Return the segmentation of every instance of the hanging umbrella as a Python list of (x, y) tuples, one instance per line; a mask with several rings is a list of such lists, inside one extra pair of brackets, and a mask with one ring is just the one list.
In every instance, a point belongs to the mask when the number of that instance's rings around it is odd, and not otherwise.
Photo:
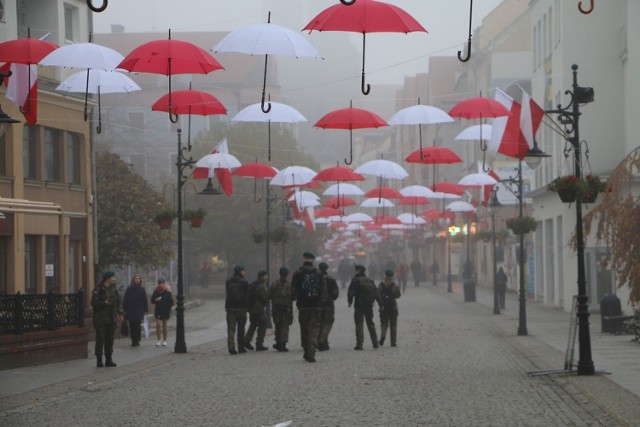
[(420, 185), (413, 185), (402, 188), (399, 192), (404, 197), (409, 196), (413, 196), (429, 198), (433, 197), (434, 193), (430, 188)]
[(339, 182), (356, 181), (364, 181), (365, 179), (363, 176), (356, 172), (352, 169), (345, 166), (337, 166), (333, 167), (329, 167), (319, 171), (313, 180), (318, 181), (335, 181)]
[(462, 159), (453, 151), (445, 147), (430, 146), (432, 147), (426, 147), (411, 153), (405, 159), (406, 162), (411, 163), (434, 164), (446, 164), (461, 163)]
[(456, 136), (454, 140), (491, 140), (492, 136), (492, 125), (483, 124), (481, 125), (476, 125), (470, 126), (465, 129)]
[(429, 200), (426, 197), (422, 196), (404, 196), (399, 200), (398, 204), (401, 205), (413, 206), (430, 204)]
[(356, 202), (352, 198), (342, 195), (338, 196), (335, 196), (328, 199), (322, 205), (326, 207), (338, 208), (342, 207), (355, 206)]
[(351, 223), (357, 223), (374, 222), (373, 218), (369, 215), (364, 213), (356, 212), (358, 213), (354, 213), (350, 214), (344, 218), (344, 222), (348, 224)]
[(485, 173), (474, 173), (464, 176), (458, 183), (458, 185), (468, 187), (474, 187), (476, 188), (486, 186), (492, 186), (498, 183), (496, 179)]
[(325, 129), (348, 129), (350, 132), (350, 161), (344, 160), (345, 164), (350, 165), (353, 161), (353, 142), (352, 133), (353, 129), (376, 128), (387, 126), (387, 123), (375, 113), (362, 109), (354, 108), (350, 101), (350, 107), (333, 111), (322, 117), (314, 126)]
[(253, 104), (239, 111), (231, 120), (231, 122), (266, 122), (268, 129), (268, 160), (271, 160), (271, 122), (290, 123), (306, 122), (307, 118), (294, 108), (284, 104), (273, 102), (267, 112), (263, 112), (261, 103)]
[(339, 218), (340, 217), (342, 213), (339, 209), (331, 207), (322, 207), (324, 208), (317, 209), (315, 212), (315, 216), (318, 218), (325, 218), (334, 217), (334, 216)]
[(391, 207), (395, 206), (394, 203), (389, 200), (385, 198), (371, 198), (364, 200), (360, 205), (360, 207), (383, 208)]
[(401, 221), (396, 217), (390, 216), (380, 215), (373, 218), (375, 223), (383, 226), (388, 225), (396, 225), (401, 224)]
[[(21, 112), (26, 115), (31, 115), (33, 119), (32, 123), (28, 117), (27, 122), (31, 125), (35, 123), (35, 114), (37, 106), (32, 104), (36, 95), (32, 95), (32, 79), (37, 80), (37, 64), (50, 53), (59, 47), (57, 45), (40, 39), (33, 39), (30, 35), (30, 28), (28, 28), (28, 37), (14, 40), (11, 40), (0, 43), (0, 63), (9, 63), (10, 74), (15, 73), (27, 76), (26, 80), (27, 84), (24, 91), (26, 98), (17, 103)], [(19, 101), (14, 98), (9, 98), (15, 101)]]
[(270, 185), (283, 187), (287, 186), (291, 187), (300, 186), (311, 181), (316, 174), (317, 173), (308, 167), (300, 166), (288, 166), (277, 173), (270, 182)]
[(388, 160), (380, 159), (366, 162), (355, 169), (355, 172), (365, 175), (370, 175), (375, 176), (381, 179), (394, 179), (401, 180), (405, 178), (409, 175), (403, 167), (396, 163)]
[[(132, 72), (142, 72), (169, 76), (169, 89), (168, 110), (172, 111), (172, 89), (171, 76), (178, 74), (206, 74), (224, 68), (213, 56), (203, 49), (189, 42), (171, 39), (171, 31), (167, 40), (156, 40), (142, 44), (129, 53), (117, 67)], [(177, 123), (178, 119), (176, 115), (169, 112), (169, 116), (172, 123)]]
[(214, 153), (212, 154), (208, 154), (199, 159), (195, 164), (194, 171), (194, 178), (198, 179), (207, 177), (206, 174), (215, 169), (232, 169), (241, 166), (240, 161), (234, 156), (228, 153)]
[(246, 163), (240, 166), (233, 171), (232, 175), (243, 177), (264, 178), (273, 178), (277, 174), (278, 170), (269, 165), (262, 163), (256, 162), (251, 163)]
[(238, 29), (231, 32), (212, 48), (215, 53), (226, 52), (235, 52), (250, 55), (265, 55), (264, 72), (261, 104), (261, 110), (267, 114), (271, 108), (271, 102), (265, 107), (266, 78), (267, 74), (268, 54), (298, 58), (305, 57), (322, 58), (320, 52), (306, 39), (298, 33), (286, 28), (270, 23), (271, 13), (269, 11), (267, 24), (259, 24)]
[(366, 96), (370, 91), (370, 85), (365, 83), (365, 74), (366, 34), (371, 33), (389, 32), (406, 33), (419, 31), (428, 32), (412, 16), (399, 7), (383, 2), (372, 0), (359, 0), (358, 2), (347, 7), (341, 4), (331, 6), (321, 12), (304, 27), (302, 31), (341, 31), (362, 33), (363, 41), (362, 74), (361, 91)]
[(420, 98), (418, 98), (418, 105), (411, 106), (403, 109), (394, 114), (388, 122), (391, 125), (418, 125), (419, 135), (419, 149), (422, 150), (422, 125), (446, 123), (454, 122), (454, 119), (444, 111), (436, 107), (427, 105), (420, 105)]
[(319, 201), (319, 197), (315, 194), (311, 192), (307, 191), (295, 191), (293, 195), (287, 199), (291, 203), (297, 207), (299, 212), (303, 211), (307, 207), (314, 207), (323, 204)]
[(474, 206), (467, 202), (461, 201), (451, 202), (448, 206), (447, 204), (446, 210), (459, 213), (460, 212), (473, 212), (477, 209)]
[(364, 195), (364, 197), (371, 198), (376, 197), (381, 198), (394, 199), (398, 199), (402, 197), (402, 194), (398, 190), (388, 187), (384, 186), (380, 186), (368, 191)]
[(412, 213), (403, 213), (397, 216), (397, 217), (400, 222), (404, 224), (417, 225), (427, 224), (426, 223), (426, 221), (422, 218)]
[(328, 187), (321, 195), (332, 196), (340, 195), (359, 196), (364, 195), (364, 191), (357, 186), (349, 183), (344, 182), (340, 183), (334, 184)]
[(97, 94), (98, 98), (98, 125), (96, 129), (97, 133), (101, 133), (101, 94), (112, 93), (128, 93), (142, 90), (132, 79), (127, 76), (116, 71), (107, 71), (99, 69), (89, 69), (85, 72), (79, 72), (72, 75), (67, 78), (58, 85), (55, 90), (62, 93), (85, 93), (85, 120), (87, 120), (87, 94)]
[(464, 194), (464, 188), (460, 185), (443, 181), (443, 182), (434, 183), (430, 188), (435, 192), (446, 193), (456, 195), (460, 195)]

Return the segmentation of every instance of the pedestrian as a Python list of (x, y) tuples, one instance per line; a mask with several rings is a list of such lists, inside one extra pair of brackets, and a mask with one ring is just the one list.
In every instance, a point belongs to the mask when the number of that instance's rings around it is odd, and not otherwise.
[(496, 291), (498, 298), (499, 306), (501, 309), (505, 309), (505, 300), (508, 278), (502, 267), (500, 267), (496, 275), (495, 282)]
[[(234, 274), (226, 281), (225, 286), (226, 293), (225, 302), (228, 350), (231, 355), (235, 355), (239, 353), (245, 353), (244, 339), (245, 327), (247, 319), (248, 301), (249, 286), (248, 282), (244, 279), (245, 269), (244, 265), (234, 265)], [(236, 348), (236, 334), (237, 336), (237, 351)]]
[(264, 340), (266, 333), (267, 326), (266, 307), (269, 301), (267, 284), (268, 278), (268, 273), (264, 270), (260, 270), (257, 276), (257, 280), (249, 284), (248, 305), (249, 320), (250, 324), (244, 338), (244, 345), (246, 349), (252, 350), (255, 348), (250, 344), (257, 330), (255, 351), (268, 351), (268, 347), (264, 346)]
[(434, 259), (434, 260), (431, 266), (431, 271), (433, 283), (434, 286), (437, 286), (439, 273), (440, 273), (438, 262)]
[(410, 270), (411, 269), (414, 281), (415, 287), (419, 287), (423, 272), (422, 271), (422, 265), (419, 260), (415, 259), (411, 262), (410, 266)]
[(210, 265), (206, 262), (205, 261), (201, 267), (199, 277), (200, 287), (203, 288), (207, 289), (211, 280), (211, 275), (212, 273)]
[(169, 319), (174, 301), (170, 289), (166, 283), (165, 279), (159, 278), (151, 297), (151, 303), (155, 305), (154, 315), (156, 323), (156, 333), (158, 341), (157, 341), (156, 346), (167, 346), (167, 332), (168, 328), (167, 324)]
[[(113, 367), (117, 366), (112, 359), (116, 322), (122, 319), (122, 308), (120, 295), (116, 287), (116, 281), (115, 274), (111, 271), (106, 271), (103, 275), (102, 279), (93, 291), (91, 299), (91, 305), (93, 309), (93, 323), (96, 335), (95, 350), (95, 354), (97, 361), (97, 367)], [(105, 363), (103, 364), (103, 354), (105, 357)]]
[(275, 330), (275, 343), (272, 347), (280, 352), (287, 352), (289, 348), (285, 347), (288, 342), (289, 332), (289, 328), (293, 320), (293, 298), (294, 300), (293, 290), (288, 280), (289, 270), (284, 266), (279, 269), (279, 279), (269, 286), (269, 298), (271, 302), (271, 313)]
[(349, 286), (348, 293), (348, 307), (354, 306), (354, 317), (356, 337), (356, 343), (355, 350), (362, 350), (364, 341), (363, 326), (365, 320), (374, 349), (377, 349), (379, 345), (374, 321), (373, 320), (373, 303), (377, 301), (380, 311), (384, 309), (383, 303), (377, 290), (375, 283), (365, 274), (366, 270), (365, 266), (359, 264), (355, 266), (355, 275)]
[(327, 289), (327, 291), (323, 299), (322, 308), (320, 333), (318, 337), (318, 351), (325, 351), (330, 349), (328, 338), (335, 320), (335, 302), (339, 295), (339, 288), (335, 279), (328, 274), (329, 264), (322, 262), (317, 265), (324, 279)]
[(400, 287), (393, 281), (394, 271), (388, 268), (385, 272), (384, 280), (378, 285), (378, 292), (383, 302), (384, 309), (380, 311), (380, 319), (381, 331), (379, 345), (384, 345), (387, 329), (388, 327), (390, 331), (390, 342), (392, 347), (395, 347), (397, 343), (397, 325), (398, 311), (397, 298), (401, 297)]
[(132, 278), (130, 286), (125, 291), (123, 299), (123, 303), (124, 319), (128, 322), (131, 342), (131, 347), (135, 347), (139, 346), (141, 339), (141, 323), (148, 313), (148, 297), (145, 289), (142, 283), (141, 275), (136, 273)]
[(298, 316), (301, 332), (301, 339), (304, 352), (303, 358), (308, 362), (312, 363), (316, 361), (315, 356), (317, 348), (321, 321), (323, 296), (326, 292), (326, 287), (323, 276), (313, 264), (315, 259), (315, 255), (308, 251), (303, 253), (303, 265), (293, 274), (292, 281), (292, 285), (298, 311)]
[(403, 295), (406, 291), (408, 279), (409, 268), (403, 258), (398, 264), (396, 271), (397, 279), (402, 290)]
[(350, 279), (353, 268), (351, 264), (347, 258), (343, 258), (338, 267), (338, 277), (341, 283), (342, 289), (345, 289), (347, 283)]

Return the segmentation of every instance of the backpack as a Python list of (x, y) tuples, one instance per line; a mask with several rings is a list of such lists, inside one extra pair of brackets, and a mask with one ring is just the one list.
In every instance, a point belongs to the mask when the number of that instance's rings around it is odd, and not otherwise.
[(359, 288), (358, 292), (360, 301), (359, 302), (363, 305), (371, 305), (376, 300), (376, 296), (378, 292), (377, 288), (374, 282), (370, 279), (366, 277), (361, 277), (359, 280)]
[(228, 301), (234, 304), (239, 304), (243, 303), (244, 296), (240, 286), (240, 281), (237, 277), (232, 277), (227, 281), (226, 286), (227, 297)]
[(248, 307), (252, 307), (256, 304), (257, 300), (257, 293), (258, 283), (254, 282), (249, 285), (248, 300)]
[(317, 271), (312, 271), (306, 273), (302, 279), (301, 284), (301, 293), (308, 298), (317, 298), (321, 296), (322, 290), (322, 285), (320, 275)]
[(384, 307), (387, 308), (391, 309), (391, 308), (395, 307), (395, 298), (393, 294), (393, 286), (391, 286), (387, 288), (383, 286), (382, 289), (382, 293), (381, 291)]

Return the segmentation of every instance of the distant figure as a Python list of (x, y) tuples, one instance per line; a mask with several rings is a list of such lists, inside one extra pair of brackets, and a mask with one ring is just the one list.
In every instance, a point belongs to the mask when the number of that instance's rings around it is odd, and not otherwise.
[(138, 347), (141, 339), (141, 323), (148, 311), (148, 297), (145, 289), (142, 285), (142, 280), (140, 274), (134, 274), (130, 285), (125, 291), (123, 299), (123, 304), (124, 318), (129, 324), (130, 337), (131, 341), (131, 347)]
[(335, 305), (334, 301), (339, 297), (339, 289), (336, 280), (328, 274), (329, 265), (322, 261), (318, 266), (322, 275), (323, 275), (327, 289), (326, 295), (323, 296), (321, 326), (318, 341), (318, 351), (325, 351), (330, 349), (328, 338), (335, 320)]
[(275, 340), (274, 349), (280, 352), (285, 352), (289, 351), (286, 346), (289, 336), (289, 329), (293, 319), (293, 308), (292, 304), (294, 297), (292, 288), (287, 278), (290, 271), (284, 266), (279, 269), (279, 279), (269, 286), (269, 296), (271, 303), (271, 311), (275, 332)]
[(393, 348), (397, 345), (397, 325), (398, 311), (397, 298), (401, 297), (400, 287), (393, 281), (394, 271), (389, 269), (385, 271), (385, 277), (378, 287), (378, 292), (383, 302), (384, 309), (380, 311), (380, 317), (381, 331), (379, 344), (384, 346), (387, 328), (390, 330), (390, 343)]
[(266, 307), (269, 301), (267, 282), (269, 277), (266, 270), (259, 270), (257, 280), (251, 283), (249, 287), (248, 308), (250, 325), (244, 337), (244, 345), (246, 349), (250, 350), (254, 349), (251, 343), (254, 334), (257, 330), (255, 351), (264, 351), (269, 349), (264, 344), (264, 340), (266, 333), (267, 326)]
[(211, 275), (212, 273), (210, 265), (206, 262), (204, 262), (200, 270), (200, 275), (199, 279), (201, 288), (208, 288), (211, 279)]
[(433, 283), (434, 286), (437, 286), (439, 273), (440, 273), (439, 268), (439, 266), (435, 258), (431, 266), (431, 271)]
[[(244, 335), (247, 318), (249, 285), (248, 282), (244, 279), (245, 267), (241, 265), (235, 265), (233, 269), (234, 273), (225, 283), (225, 288), (226, 292), (225, 303), (227, 330), (228, 351), (232, 355), (246, 352), (244, 344)], [(237, 341), (238, 349), (236, 350), (235, 336), (237, 335)]]
[(338, 267), (338, 279), (340, 280), (342, 289), (346, 289), (346, 284), (350, 281), (353, 268), (351, 264), (347, 258), (343, 258)]
[(422, 271), (422, 264), (416, 259), (414, 259), (411, 263), (410, 267), (411, 269), (414, 281), (415, 287), (419, 287), (423, 272)]
[(354, 306), (354, 318), (356, 338), (356, 343), (355, 350), (362, 350), (364, 338), (363, 324), (366, 320), (367, 327), (374, 349), (379, 347), (375, 325), (373, 318), (373, 306), (374, 302), (378, 303), (380, 309), (384, 311), (384, 306), (375, 284), (365, 273), (366, 269), (363, 265), (355, 265), (355, 275), (350, 284), (348, 291), (348, 307)]
[(154, 316), (156, 320), (156, 332), (158, 341), (157, 341), (156, 346), (167, 346), (167, 338), (168, 328), (167, 323), (170, 316), (172, 307), (174, 302), (170, 291), (163, 278), (158, 279), (157, 285), (151, 297), (151, 303), (155, 305), (155, 309)]
[(407, 281), (408, 283), (409, 268), (404, 260), (401, 260), (397, 265), (396, 272), (396, 276), (403, 293), (403, 295), (406, 291)]
[[(103, 274), (102, 279), (93, 291), (91, 301), (91, 305), (93, 309), (93, 323), (96, 335), (95, 350), (95, 354), (97, 361), (97, 367), (115, 367), (112, 357), (116, 323), (122, 316), (121, 299), (116, 287), (116, 280), (115, 275), (112, 271), (108, 271)], [(103, 353), (106, 359), (104, 365), (102, 359)]]
[(500, 267), (496, 275), (495, 282), (496, 292), (498, 296), (499, 308), (504, 309), (505, 307), (505, 298), (507, 286), (508, 279), (502, 267)]

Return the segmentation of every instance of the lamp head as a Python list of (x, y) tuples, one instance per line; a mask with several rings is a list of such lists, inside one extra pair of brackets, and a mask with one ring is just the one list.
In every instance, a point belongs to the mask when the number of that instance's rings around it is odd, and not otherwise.
[(590, 103), (594, 101), (594, 89), (591, 87), (581, 87), (579, 86), (575, 88), (574, 98), (575, 97), (574, 101), (580, 104), (585, 104)]
[(550, 155), (542, 151), (538, 146), (537, 142), (534, 137), (534, 146), (527, 151), (524, 158), (525, 162), (530, 169), (534, 169), (538, 167), (544, 157), (545, 158), (551, 157)]
[(212, 178), (209, 178), (207, 182), (206, 187), (200, 192), (197, 194), (204, 195), (221, 195), (222, 193), (220, 189), (213, 186)]
[(14, 119), (5, 113), (0, 106), (0, 137), (2, 137), (5, 133), (7, 129), (10, 124), (19, 123), (21, 121)]

